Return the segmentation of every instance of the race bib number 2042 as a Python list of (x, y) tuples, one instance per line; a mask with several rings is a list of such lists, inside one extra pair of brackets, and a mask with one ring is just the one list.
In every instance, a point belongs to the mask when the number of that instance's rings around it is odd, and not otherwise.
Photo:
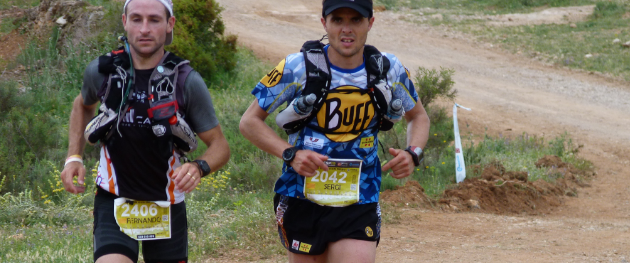
[(114, 211), (116, 222), (120, 227), (121, 231), (136, 240), (152, 240), (167, 239), (171, 238), (171, 223), (170, 202), (159, 201), (155, 202), (129, 200), (125, 198), (118, 198), (114, 200)]
[(305, 177), (304, 192), (306, 198), (318, 204), (328, 206), (341, 207), (350, 205), (359, 202), (359, 184), (361, 172), (361, 167), (362, 161), (357, 159), (328, 159), (326, 163), (328, 167), (328, 171), (324, 171), (320, 169), (316, 171), (316, 175), (312, 177)]

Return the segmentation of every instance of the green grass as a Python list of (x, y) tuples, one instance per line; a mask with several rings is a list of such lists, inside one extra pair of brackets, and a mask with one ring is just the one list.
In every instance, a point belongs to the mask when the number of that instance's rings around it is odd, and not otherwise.
[[(620, 45), (630, 40), (630, 2), (622, 0), (570, 0), (448, 0), (444, 1), (422, 0), (380, 0), (380, 3), (391, 9), (400, 10), (404, 8), (421, 9), (425, 17), (438, 13), (443, 15), (444, 20), (428, 19), (417, 23), (427, 23), (434, 26), (445, 25), (450, 28), (475, 35), (482, 41), (493, 43), (512, 52), (534, 57), (542, 61), (553, 64), (587, 71), (604, 73), (630, 81), (630, 50)], [(513, 13), (528, 13), (551, 7), (576, 6), (582, 5), (596, 5), (595, 12), (584, 21), (575, 23), (575, 28), (567, 24), (559, 24), (511, 26), (495, 26), (487, 25), (485, 20), (477, 15), (487, 15)], [(613, 44), (613, 40), (618, 38), (622, 42)], [(469, 20), (458, 15), (470, 16)], [(590, 59), (585, 56), (591, 54)], [(418, 13), (410, 11), (413, 15)]]
[(425, 8), (454, 10), (458, 12), (469, 13), (478, 12), (496, 14), (500, 14), (518, 12), (532, 12), (538, 8), (547, 7), (560, 7), (586, 5), (593, 4), (596, 0), (376, 0), (374, 5), (380, 5), (384, 6), (389, 10), (398, 10), (406, 8), (411, 9), (420, 9)]
[(0, 10), (3, 10), (10, 9), (14, 6), (20, 8), (30, 8), (39, 5), (39, 0), (2, 0), (4, 1), (0, 1)]
[(2, 36), (9, 33), (15, 29), (16, 28), (17, 28), (14, 23), (14, 21), (17, 19), (11, 18), (4, 18), (0, 20), (0, 36)]
[[(620, 5), (602, 2), (597, 5), (596, 12), (586, 21), (575, 23), (577, 27), (573, 28), (568, 25), (546, 25), (486, 28), (482, 27), (472, 31), (487, 41), (498, 42), (505, 48), (514, 52), (522, 52), (528, 54), (541, 54), (541, 59), (555, 64), (583, 70), (607, 73), (624, 78), (625, 80), (630, 81), (630, 49), (624, 48), (618, 43), (614, 45), (613, 40), (618, 38), (623, 42), (630, 41), (630, 16), (623, 18), (626, 12), (630, 13), (630, 5)], [(587, 53), (594, 56), (590, 58), (586, 58)]]

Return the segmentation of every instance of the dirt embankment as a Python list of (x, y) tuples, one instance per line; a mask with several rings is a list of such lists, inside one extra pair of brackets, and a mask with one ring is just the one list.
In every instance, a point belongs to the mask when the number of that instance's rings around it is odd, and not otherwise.
[[(22, 9), (15, 7), (6, 10), (0, 11), (0, 20), (9, 19), (13, 20), (15, 25), (19, 27), (8, 34), (2, 37), (3, 46), (9, 46), (4, 40), (10, 40), (13, 51), (17, 55), (19, 48), (24, 48), (25, 40), (29, 38), (36, 39), (42, 42), (48, 41), (51, 35), (53, 27), (58, 27), (59, 33), (57, 47), (80, 45), (87, 38), (94, 36), (102, 31), (102, 20), (105, 14), (102, 6), (91, 6), (88, 2), (82, 1), (41, 0), (39, 6), (26, 9)], [(0, 52), (3, 56), (10, 52)]]
[(495, 162), (483, 168), (478, 165), (472, 167), (473, 174), (480, 174), (480, 177), (466, 179), (461, 183), (448, 188), (438, 199), (431, 199), (425, 193), (421, 185), (414, 181), (408, 181), (405, 185), (394, 190), (387, 190), (382, 193), (381, 200), (397, 206), (430, 208), (435, 207), (445, 210), (456, 211), (484, 212), (498, 214), (530, 214), (535, 215), (551, 213), (552, 209), (564, 203), (564, 197), (578, 197), (578, 188), (591, 186), (584, 181), (590, 180), (596, 174), (592, 171), (585, 171), (579, 170), (569, 164), (565, 163), (557, 156), (545, 156), (536, 163), (537, 168), (547, 168), (547, 174), (554, 182), (549, 182), (542, 180), (528, 181), (528, 172), (507, 171), (500, 162)]

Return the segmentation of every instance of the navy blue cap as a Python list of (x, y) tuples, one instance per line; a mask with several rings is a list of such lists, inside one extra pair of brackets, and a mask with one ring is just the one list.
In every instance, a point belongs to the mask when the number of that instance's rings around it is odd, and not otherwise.
[(335, 10), (341, 8), (350, 8), (360, 13), (364, 17), (371, 18), (373, 15), (373, 6), (371, 1), (365, 0), (327, 0), (323, 5), (322, 13), (322, 17), (325, 17), (331, 13)]

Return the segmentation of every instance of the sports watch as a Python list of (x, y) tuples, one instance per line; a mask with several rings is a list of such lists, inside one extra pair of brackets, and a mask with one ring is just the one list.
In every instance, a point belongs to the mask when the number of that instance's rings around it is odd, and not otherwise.
[(414, 164), (416, 167), (420, 165), (424, 158), (424, 153), (421, 147), (409, 146), (404, 150), (411, 154)]
[(204, 177), (211, 173), (211, 169), (209, 165), (208, 165), (206, 161), (202, 160), (196, 160), (192, 161), (195, 162), (198, 166), (202, 173), (202, 177)]
[(298, 150), (297, 147), (289, 147), (283, 151), (282, 156), (283, 161), (288, 165), (286, 166), (290, 166), (290, 162), (294, 159)]

